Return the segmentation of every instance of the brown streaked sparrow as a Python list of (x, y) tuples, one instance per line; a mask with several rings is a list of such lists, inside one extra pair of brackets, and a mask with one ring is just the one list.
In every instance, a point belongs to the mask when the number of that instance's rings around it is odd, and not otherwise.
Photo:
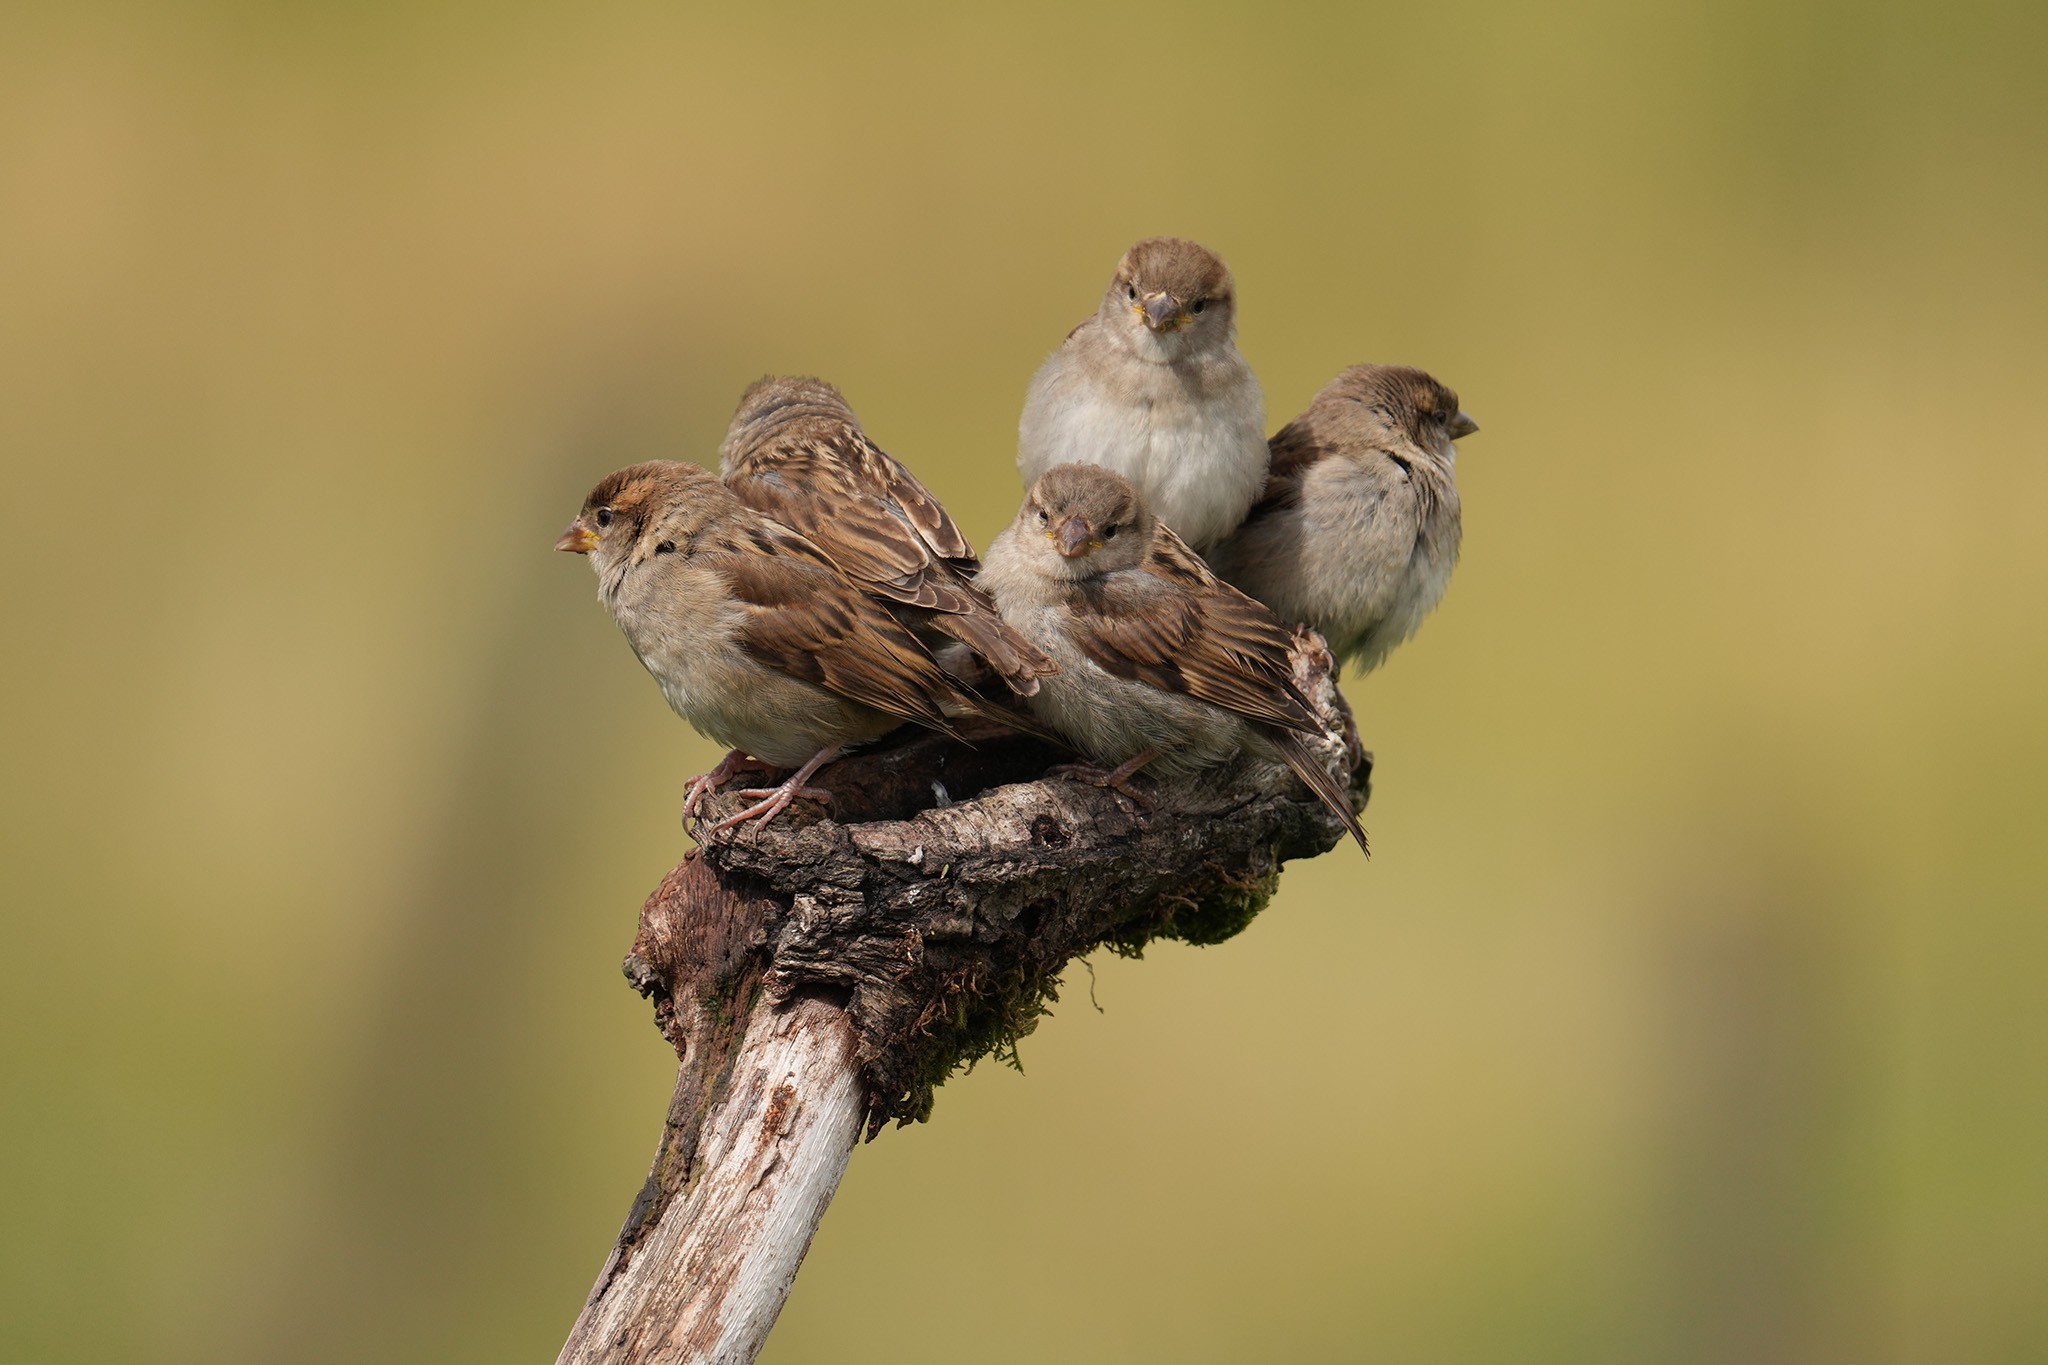
[(873, 740), (908, 721), (952, 734), (951, 717), (977, 713), (1013, 725), (1006, 712), (953, 682), (911, 632), (805, 537), (746, 505), (716, 477), (695, 465), (653, 461), (617, 471), (597, 484), (555, 548), (589, 555), (600, 582), (600, 597), (674, 710), (701, 732), (734, 750), (714, 772), (693, 780), (684, 811), (687, 823), (704, 797), (748, 757), (796, 773), (779, 786), (742, 792), (757, 803), (713, 827), (713, 833), (749, 819), (771, 820), (801, 792), (810, 775), (848, 747)]
[(1192, 551), (1151, 513), (1128, 479), (1097, 466), (1069, 464), (1048, 470), (1031, 488), (1014, 523), (990, 544), (981, 579), (1008, 621), (1061, 665), (1028, 702), (1035, 714), (1091, 759), (1115, 769), (1076, 772), (1076, 776), (1132, 794), (1125, 784), (1140, 766), (1169, 778), (1215, 767), (1245, 750), (1285, 763), (1344, 824), (1363, 849), (1367, 843), (1346, 794), (1299, 737), (1323, 733), (1312, 707), (1292, 678), (1289, 631), (1266, 609), (1216, 578)]

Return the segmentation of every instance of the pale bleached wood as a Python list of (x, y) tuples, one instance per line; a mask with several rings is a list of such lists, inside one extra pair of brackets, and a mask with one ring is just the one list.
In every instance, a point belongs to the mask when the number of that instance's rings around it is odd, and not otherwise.
[(843, 1010), (809, 997), (778, 1007), (764, 993), (757, 998), (723, 1093), (704, 1120), (700, 1175), (662, 1210), (625, 1267), (600, 1285), (557, 1365), (633, 1362), (638, 1365), (743, 1365), (754, 1360), (772, 1327), (857, 1140), (865, 1108), (853, 1053), (853, 1035)]

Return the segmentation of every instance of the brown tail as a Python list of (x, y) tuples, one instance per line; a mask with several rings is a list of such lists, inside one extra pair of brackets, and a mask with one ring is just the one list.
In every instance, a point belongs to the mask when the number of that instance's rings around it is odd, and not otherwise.
[(935, 612), (928, 620), (933, 628), (959, 641), (980, 656), (1014, 693), (1029, 697), (1038, 691), (1038, 679), (1058, 673), (1059, 666), (1001, 619), (991, 607), (958, 613)]
[(1350, 805), (1348, 795), (1296, 734), (1277, 727), (1263, 727), (1268, 740), (1293, 772), (1343, 823), (1368, 858), (1370, 851), (1366, 835)]

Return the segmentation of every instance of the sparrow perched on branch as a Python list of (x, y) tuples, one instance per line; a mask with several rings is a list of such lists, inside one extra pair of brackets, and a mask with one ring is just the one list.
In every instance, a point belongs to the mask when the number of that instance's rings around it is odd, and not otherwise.
[(1418, 368), (1362, 364), (1346, 370), (1319, 392), (1306, 411), (1271, 438), (1272, 466), (1266, 492), (1237, 531), (1210, 551), (1209, 562), (1220, 576), (1269, 607), (1284, 621), (1306, 624), (1324, 635), (1335, 655), (1367, 672), (1416, 630), (1444, 593), (1460, 550), (1460, 504), (1454, 477), (1455, 441), (1479, 429), (1452, 391)]
[(818, 379), (772, 376), (756, 382), (744, 393), (719, 452), (724, 481), (745, 504), (799, 532), (866, 591), (889, 601), (895, 614), (920, 632), (936, 631), (968, 646), (1015, 692), (1028, 696), (1056, 665), (1004, 623), (991, 600), (969, 580), (979, 566), (973, 549), (944, 508), (910, 471), (871, 442), (838, 389)]
[(816, 770), (850, 746), (875, 739), (908, 721), (953, 735), (952, 717), (979, 714), (1014, 725), (1007, 712), (953, 682), (911, 632), (804, 536), (751, 508), (709, 472), (688, 463), (650, 462), (619, 470), (597, 484), (555, 548), (591, 556), (603, 601), (674, 710), (702, 733), (735, 750), (713, 772), (693, 781), (685, 809), (686, 822), (706, 794), (728, 778), (747, 757), (796, 773), (779, 786), (741, 792), (757, 803), (712, 827), (714, 832), (750, 819), (771, 819), (790, 804)]
[(1346, 794), (1300, 738), (1323, 733), (1312, 706), (1293, 681), (1289, 631), (1263, 607), (1217, 579), (1183, 541), (1154, 516), (1128, 479), (1094, 465), (1056, 465), (1034, 483), (1014, 523), (990, 545), (981, 579), (1008, 621), (1061, 665), (1030, 700), (1032, 711), (1089, 757), (1114, 769), (1072, 769), (1073, 775), (1138, 797), (1126, 784), (1141, 766), (1167, 776), (1184, 775), (1225, 762), (1245, 749), (1285, 763), (1344, 824), (1363, 850), (1367, 843)]
[(1074, 462), (1101, 465), (1129, 478), (1164, 523), (1199, 550), (1235, 530), (1264, 485), (1268, 460), (1262, 391), (1235, 343), (1233, 282), (1227, 267), (1213, 252), (1191, 241), (1157, 237), (1136, 243), (1122, 258), (1095, 315), (1080, 324), (1034, 375), (1021, 418), (1018, 465), (1027, 488), (1053, 466)]

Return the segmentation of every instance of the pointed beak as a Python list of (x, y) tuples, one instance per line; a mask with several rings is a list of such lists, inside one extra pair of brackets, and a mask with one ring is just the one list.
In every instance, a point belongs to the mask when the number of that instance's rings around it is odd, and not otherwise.
[(555, 543), (554, 548), (559, 551), (583, 554), (589, 553), (597, 543), (597, 539), (583, 522), (579, 515), (569, 526)]
[(1142, 312), (1146, 325), (1154, 332), (1175, 331), (1188, 320), (1188, 316), (1174, 297), (1162, 291), (1146, 295), (1142, 301)]
[(1479, 430), (1478, 423), (1468, 414), (1460, 409), (1449, 422), (1446, 429), (1451, 439), (1456, 440), (1475, 433)]
[(1066, 519), (1053, 531), (1047, 533), (1048, 539), (1052, 540), (1062, 556), (1071, 559), (1086, 553), (1092, 546), (1092, 533), (1085, 521), (1076, 515)]

